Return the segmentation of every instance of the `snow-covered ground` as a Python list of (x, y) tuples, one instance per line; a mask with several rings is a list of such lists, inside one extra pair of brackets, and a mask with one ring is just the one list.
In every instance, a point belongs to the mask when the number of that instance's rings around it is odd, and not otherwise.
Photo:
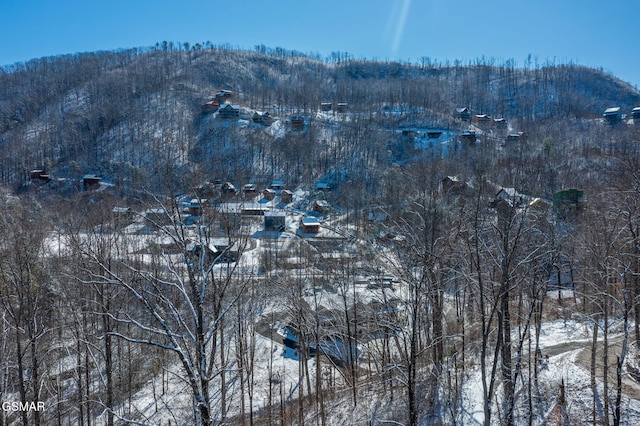
[[(560, 409), (558, 405), (562, 386), (564, 386), (566, 417), (570, 424), (590, 424), (592, 420), (594, 394), (591, 385), (591, 376), (585, 360), (590, 357), (591, 351), (592, 324), (574, 320), (556, 320), (542, 324), (540, 336), (540, 348), (545, 359), (539, 369), (538, 376), (539, 389), (535, 390), (540, 396), (536, 401), (533, 414), (529, 414), (523, 401), (519, 401), (516, 413), (517, 424), (527, 422), (529, 416), (533, 416), (533, 424), (537, 425), (558, 424)], [(474, 368), (469, 374), (462, 391), (462, 425), (484, 425), (483, 391), (481, 373), (478, 368)], [(640, 424), (640, 400), (623, 395), (622, 424), (632, 425)], [(597, 423), (602, 424), (604, 390), (601, 373), (597, 379), (598, 405)], [(492, 407), (500, 407), (500, 387), (498, 386)], [(609, 388), (610, 401), (613, 401), (615, 389), (611, 384)], [(609, 337), (612, 342), (621, 337), (621, 333)], [(499, 424), (494, 412), (492, 424)], [(610, 377), (615, 375), (615, 371), (612, 367)], [(523, 385), (522, 378), (517, 384)]]

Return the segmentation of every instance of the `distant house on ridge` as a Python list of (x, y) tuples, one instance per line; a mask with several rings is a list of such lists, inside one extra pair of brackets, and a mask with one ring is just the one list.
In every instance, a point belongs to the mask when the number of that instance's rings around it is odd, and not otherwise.
[(468, 108), (466, 107), (455, 108), (454, 117), (459, 119), (463, 121), (470, 121), (471, 119), (471, 114)]
[(611, 107), (606, 109), (603, 115), (605, 120), (608, 124), (613, 125), (620, 123), (622, 120), (622, 112), (621, 107)]
[(218, 117), (223, 120), (237, 120), (239, 117), (240, 108), (239, 105), (229, 104), (231, 103), (226, 103), (218, 109)]

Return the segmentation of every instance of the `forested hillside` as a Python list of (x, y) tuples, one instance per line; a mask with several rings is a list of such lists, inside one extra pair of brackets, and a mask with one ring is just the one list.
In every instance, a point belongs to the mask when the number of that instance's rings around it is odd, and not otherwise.
[(439, 63), (426, 58), (415, 64), (359, 60), (337, 51), (327, 59), (261, 46), (247, 52), (213, 45), (162, 43), (153, 48), (42, 58), (0, 69), (0, 185), (0, 425), (43, 424), (119, 425), (318, 424), (496, 425), (531, 424), (635, 424), (640, 418), (640, 91), (606, 73), (578, 65), (478, 59), (472, 63)]
[[(456, 107), (468, 107), (473, 113), (505, 118), (515, 130), (532, 133), (561, 122), (569, 129), (576, 120), (599, 117), (607, 106), (635, 107), (639, 103), (640, 93), (611, 76), (589, 68), (546, 63), (517, 68), (512, 61), (500, 64), (480, 59), (473, 65), (431, 63), (426, 57), (420, 65), (356, 60), (336, 52), (329, 63), (284, 50), (257, 47), (255, 53), (198, 45), (193, 47), (165, 44), (154, 49), (101, 52), (39, 59), (7, 68), (0, 77), (0, 145), (2, 149), (1, 183), (13, 186), (23, 184), (30, 169), (43, 168), (59, 176), (78, 178), (86, 173), (97, 173), (112, 180), (149, 179), (167, 175), (167, 166), (178, 176), (197, 167), (203, 176), (240, 181), (251, 175), (274, 175), (296, 184), (303, 168), (306, 176), (315, 178), (334, 173), (342, 166), (332, 161), (304, 163), (328, 155), (329, 148), (323, 141), (324, 123), (313, 116), (322, 102), (347, 102), (354, 119), (340, 131), (358, 162), (385, 156), (388, 135), (378, 130), (413, 126), (452, 127), (451, 116)], [(201, 107), (221, 89), (233, 90), (236, 103), (250, 111), (267, 111), (284, 121), (295, 113), (308, 117), (310, 131), (301, 137), (271, 137), (255, 130), (213, 126)], [(256, 149), (264, 156), (275, 155), (268, 167), (256, 161)], [(306, 146), (305, 156), (294, 154), (296, 145)], [(383, 107), (398, 114), (382, 115)], [(374, 165), (386, 168), (383, 159)]]

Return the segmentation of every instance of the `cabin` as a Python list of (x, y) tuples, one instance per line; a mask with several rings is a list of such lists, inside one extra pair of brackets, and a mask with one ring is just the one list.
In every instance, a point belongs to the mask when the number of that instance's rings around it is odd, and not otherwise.
[(294, 116), (290, 118), (291, 130), (296, 131), (302, 131), (304, 127), (304, 118), (301, 116)]
[(285, 230), (286, 224), (286, 215), (284, 212), (272, 211), (266, 211), (264, 214), (264, 231), (270, 231), (281, 232)]
[(206, 103), (202, 106), (204, 112), (217, 112), (220, 106), (219, 102), (217, 100), (213, 100)]
[(215, 100), (219, 102), (220, 103), (224, 103), (231, 99), (233, 96), (233, 92), (229, 90), (220, 90), (215, 96)]
[(259, 124), (265, 126), (270, 126), (274, 121), (273, 117), (271, 116), (269, 112), (258, 112), (256, 111), (252, 117), (252, 121), (257, 124)]
[(299, 223), (299, 228), (302, 233), (309, 234), (315, 234), (319, 233), (320, 227), (320, 223), (317, 218), (313, 217), (302, 217)]
[(332, 109), (332, 103), (330, 102), (323, 102), (325, 103), (321, 103), (320, 107), (321, 111), (331, 111)]
[(447, 176), (442, 179), (440, 187), (441, 192), (444, 196), (451, 195), (459, 195), (465, 192), (468, 188), (468, 184), (460, 179), (456, 176)]
[(92, 191), (98, 189), (100, 186), (101, 178), (96, 175), (92, 174), (88, 174), (83, 176), (82, 180), (83, 190), (86, 191)]
[(506, 129), (508, 128), (508, 124), (506, 120), (503, 118), (496, 118), (493, 120), (493, 124), (496, 128), (501, 129)]
[(193, 216), (198, 216), (202, 215), (204, 208), (207, 204), (207, 200), (206, 199), (194, 198), (187, 203), (186, 206), (188, 213)]
[(37, 169), (35, 170), (31, 170), (30, 173), (30, 180), (32, 184), (39, 185), (43, 185), (47, 183), (51, 180), (50, 176), (42, 169)]
[(524, 132), (518, 132), (514, 133), (511, 133), (507, 134), (505, 138), (505, 142), (515, 142), (526, 139), (525, 138), (525, 136)]
[(281, 197), (281, 202), (287, 204), (292, 202), (293, 200), (293, 192), (289, 190), (282, 190), (280, 195)]
[(205, 267), (216, 262), (221, 254), (212, 244), (198, 243), (190, 241), (186, 241), (185, 253), (189, 262), (195, 265), (200, 265), (202, 261)]
[(492, 120), (490, 116), (486, 114), (475, 114), (473, 120), (474, 122), (480, 124), (487, 124), (491, 122)]
[(454, 117), (463, 121), (470, 121), (471, 119), (471, 114), (468, 108), (466, 107), (455, 108)]
[(240, 214), (243, 216), (255, 217), (256, 216), (264, 216), (264, 213), (269, 210), (269, 208), (260, 203), (246, 203), (241, 205), (240, 210)]
[(631, 113), (634, 124), (640, 124), (640, 107), (635, 107), (634, 109), (633, 107), (632, 113)]
[(348, 103), (342, 102), (337, 104), (337, 109), (335, 110), (339, 113), (346, 113), (348, 109)]
[(236, 188), (233, 184), (229, 182), (225, 182), (221, 187), (221, 191), (222, 195), (227, 197), (232, 196), (236, 194)]
[(604, 118), (606, 122), (610, 125), (614, 125), (620, 123), (622, 120), (622, 111), (621, 107), (611, 107), (606, 109), (603, 115)]
[(516, 191), (516, 188), (501, 188), (497, 193), (494, 200), (492, 207), (501, 202), (507, 202), (510, 206), (521, 207), (529, 203), (529, 197)]
[(226, 103), (218, 109), (218, 118), (225, 120), (237, 120), (239, 117), (240, 109), (239, 105), (235, 105), (228, 103)]
[(276, 195), (275, 191), (274, 190), (270, 188), (266, 188), (263, 192), (263, 199), (270, 201), (274, 200)]
[(320, 213), (325, 214), (330, 212), (330, 204), (325, 200), (316, 200), (313, 205), (313, 210)]
[(467, 130), (462, 133), (461, 138), (463, 142), (471, 143), (475, 143), (477, 139), (476, 133), (475, 131)]
[(256, 194), (257, 194), (257, 185), (253, 183), (249, 183), (244, 185), (242, 190), (245, 195), (252, 196)]

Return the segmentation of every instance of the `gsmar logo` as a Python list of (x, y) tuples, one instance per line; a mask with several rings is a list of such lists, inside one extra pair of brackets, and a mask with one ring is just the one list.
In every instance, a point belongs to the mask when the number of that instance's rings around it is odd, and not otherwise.
[(2, 411), (9, 412), (32, 411), (44, 411), (45, 407), (45, 403), (41, 401), (35, 402), (24, 402), (15, 401), (11, 402), (2, 402), (1, 407)]

